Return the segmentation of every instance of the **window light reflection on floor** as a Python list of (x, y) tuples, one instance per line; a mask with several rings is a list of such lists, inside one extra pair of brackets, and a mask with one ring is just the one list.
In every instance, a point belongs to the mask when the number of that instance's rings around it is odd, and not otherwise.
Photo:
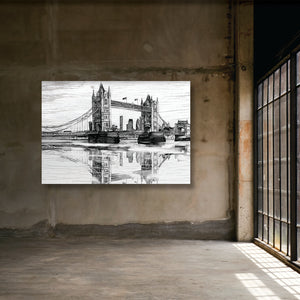
[[(300, 274), (290, 268), (267, 252), (257, 246), (253, 244), (243, 244), (241, 243), (233, 245), (239, 250), (279, 285), (292, 295), (293, 295), (293, 299), (300, 299)], [(248, 288), (249, 292), (258, 299), (280, 299), (257, 278), (255, 274), (249, 273), (244, 273), (240, 274), (236, 274), (237, 278), (242, 282), (244, 286)], [(258, 285), (254, 287), (254, 285), (256, 282)], [(258, 293), (261, 292), (261, 295)]]
[(266, 287), (266, 285), (260, 280), (258, 278), (255, 274), (251, 273), (239, 273), (241, 274), (236, 274), (236, 276), (248, 290), (252, 295), (256, 297), (256, 299), (261, 299), (280, 300), (280, 298), (276, 296), (272, 290)]

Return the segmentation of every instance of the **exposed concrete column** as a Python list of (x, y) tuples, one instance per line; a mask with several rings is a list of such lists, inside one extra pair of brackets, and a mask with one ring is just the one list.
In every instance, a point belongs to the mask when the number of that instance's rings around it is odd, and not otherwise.
[(237, 237), (238, 241), (249, 241), (253, 239), (253, 129), (253, 40), (253, 1), (249, 1), (237, 0), (236, 5), (236, 18), (235, 22), (236, 46), (236, 89), (237, 129), (237, 152), (237, 225)]

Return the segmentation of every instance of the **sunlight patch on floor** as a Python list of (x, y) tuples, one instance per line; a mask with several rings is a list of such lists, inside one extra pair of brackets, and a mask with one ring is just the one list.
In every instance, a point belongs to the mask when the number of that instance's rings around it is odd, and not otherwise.
[[(300, 300), (300, 274), (293, 270), (264, 250), (253, 244), (241, 244), (243, 243), (234, 245), (239, 250), (279, 285), (296, 298)], [(238, 278), (258, 300), (260, 296), (264, 297), (268, 295), (268, 299), (281, 299), (273, 294), (267, 294), (272, 293), (264, 284), (261, 280), (258, 279), (256, 275), (244, 273), (245, 274), (235, 274)], [(255, 295), (256, 288), (260, 290), (264, 295)], [(270, 295), (274, 298), (269, 298)], [(266, 299), (265, 297), (260, 299)]]
[(276, 296), (274, 292), (265, 285), (255, 274), (251, 273), (237, 273), (236, 276), (248, 290), (252, 295), (258, 299), (265, 299), (280, 300), (280, 298)]

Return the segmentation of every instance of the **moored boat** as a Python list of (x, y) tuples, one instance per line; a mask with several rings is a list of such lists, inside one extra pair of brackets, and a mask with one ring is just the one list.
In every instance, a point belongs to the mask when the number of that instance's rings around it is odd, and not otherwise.
[(120, 140), (119, 133), (117, 132), (111, 131), (113, 132), (107, 132), (104, 131), (100, 132), (93, 132), (88, 134), (88, 142), (91, 143), (103, 143), (116, 144), (120, 142)]
[(156, 144), (164, 142), (166, 142), (166, 139), (163, 132), (144, 132), (138, 136), (138, 143), (141, 144)]
[(175, 141), (190, 141), (190, 135), (185, 135), (177, 134), (179, 135), (175, 135)]

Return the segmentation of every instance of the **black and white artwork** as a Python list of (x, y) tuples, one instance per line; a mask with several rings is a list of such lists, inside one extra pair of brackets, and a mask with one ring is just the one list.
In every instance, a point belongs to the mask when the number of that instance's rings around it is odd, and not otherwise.
[(42, 184), (190, 184), (190, 137), (191, 133), (190, 106), (190, 81), (58, 81), (42, 81)]

